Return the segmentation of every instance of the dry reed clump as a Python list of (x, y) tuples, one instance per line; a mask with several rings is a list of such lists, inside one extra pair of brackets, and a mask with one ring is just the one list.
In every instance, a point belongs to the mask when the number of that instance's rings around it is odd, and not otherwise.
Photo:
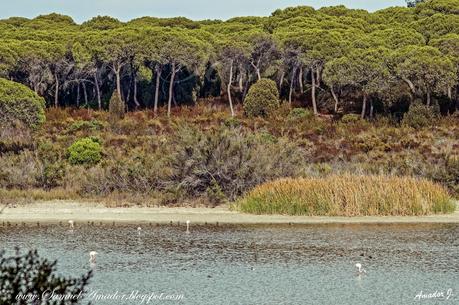
[(442, 213), (449, 213), (455, 211), (455, 206), (447, 191), (443, 187), (428, 180), (404, 177), (369, 175), (365, 176), (351, 175), (332, 175), (327, 177), (317, 178), (282, 179), (266, 183), (256, 187), (243, 198), (235, 204), (235, 208), (247, 213), (260, 214), (276, 214), (322, 216), (370, 216), (374, 215), (387, 216), (393, 216), (424, 215)]

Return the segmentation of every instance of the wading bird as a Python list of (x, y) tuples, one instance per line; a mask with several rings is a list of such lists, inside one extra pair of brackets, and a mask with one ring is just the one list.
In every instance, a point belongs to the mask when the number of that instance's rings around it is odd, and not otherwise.
[(186, 233), (189, 234), (190, 234), (190, 229), (189, 231), (190, 225), (190, 220), (187, 220), (186, 223), (187, 228), (186, 229)]
[(140, 227), (138, 227), (137, 230), (139, 237), (141, 234), (142, 228)]
[(96, 262), (96, 255), (99, 254), (95, 251), (91, 251), (89, 254), (90, 258), (89, 261), (91, 264), (95, 264)]
[(364, 269), (363, 268), (361, 264), (359, 263), (358, 263), (354, 265), (356, 266), (355, 267), (358, 269), (357, 274), (358, 275), (366, 274), (366, 270)]
[(74, 221), (73, 220), (69, 220), (68, 222), (70, 226), (71, 229), (75, 228), (74, 227)]

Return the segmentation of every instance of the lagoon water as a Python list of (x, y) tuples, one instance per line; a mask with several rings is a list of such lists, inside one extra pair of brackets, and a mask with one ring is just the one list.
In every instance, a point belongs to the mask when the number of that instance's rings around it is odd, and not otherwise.
[[(98, 251), (97, 261), (90, 287), (92, 294), (85, 299), (93, 304), (142, 304), (141, 295), (184, 296), (178, 300), (150, 300), (149, 304), (178, 304), (217, 305), (221, 304), (270, 305), (338, 304), (342, 305), (413, 304), (459, 304), (459, 224), (351, 225), (269, 226), (191, 226), (191, 234), (185, 234), (185, 226), (158, 226), (142, 225), (141, 236), (137, 234), (137, 225), (89, 225), (77, 224), (73, 232), (66, 226), (0, 227), (0, 246), (11, 255), (15, 246), (25, 249), (36, 248), (42, 256), (57, 261), (60, 274), (77, 276), (90, 269), (88, 251)], [(115, 295), (137, 295), (137, 299), (97, 301), (96, 297)], [(419, 299), (421, 291), (424, 296), (430, 293), (444, 294), (447, 300), (433, 299)], [(361, 262), (367, 272), (367, 276), (356, 276), (354, 264)]]

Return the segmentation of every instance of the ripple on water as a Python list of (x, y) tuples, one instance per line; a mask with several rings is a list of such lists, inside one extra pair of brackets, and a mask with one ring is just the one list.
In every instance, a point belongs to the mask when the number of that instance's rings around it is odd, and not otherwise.
[[(170, 226), (144, 226), (139, 237), (136, 225), (77, 226), (73, 231), (63, 226), (18, 227), (0, 228), (1, 247), (12, 253), (15, 246), (23, 248), (37, 248), (40, 254), (51, 259), (58, 259), (58, 270), (65, 275), (77, 275), (89, 270), (88, 252), (94, 250), (99, 253), (91, 288), (107, 293), (139, 291), (145, 293), (183, 294), (185, 298), (180, 304), (274, 304), (335, 304), (338, 299), (340, 304), (419, 304), (413, 299), (420, 291), (429, 292), (451, 288), (459, 295), (459, 225), (406, 224), (402, 225), (326, 225), (292, 226), (193, 226), (190, 234), (185, 234), (184, 227)], [(368, 276), (355, 277), (355, 262), (361, 262), (368, 272)], [(94, 303), (95, 304), (119, 304), (112, 301)]]

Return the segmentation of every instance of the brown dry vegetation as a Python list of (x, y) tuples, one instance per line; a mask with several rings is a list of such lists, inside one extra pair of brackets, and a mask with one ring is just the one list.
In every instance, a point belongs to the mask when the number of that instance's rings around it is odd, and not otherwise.
[[(9, 136), (0, 138), (0, 187), (3, 200), (14, 198), (31, 190), (41, 195), (28, 197), (52, 199), (60, 197), (94, 199), (109, 198), (118, 204), (129, 202), (151, 205), (164, 205), (183, 204), (191, 202), (212, 205), (235, 200), (262, 183), (286, 177), (321, 177), (333, 174), (391, 175), (421, 177), (440, 183), (455, 197), (459, 192), (459, 119), (456, 115), (439, 119), (430, 126), (414, 129), (384, 118), (370, 122), (351, 116), (336, 119), (329, 117), (316, 118), (305, 109), (292, 109), (285, 104), (268, 118), (244, 118), (242, 108), (236, 108), (236, 118), (230, 118), (227, 107), (202, 102), (196, 106), (176, 108), (171, 119), (166, 118), (163, 108), (156, 117), (152, 111), (130, 112), (115, 126), (109, 126), (107, 112), (66, 109), (48, 109), (46, 125), (32, 136), (26, 132), (3, 132)], [(68, 149), (75, 141), (89, 136), (101, 141), (103, 149), (100, 163), (95, 164), (71, 165), (68, 161)]]
[(344, 174), (346, 175), (334, 175), (318, 178), (299, 178), (295, 179), (289, 178), (266, 183), (257, 187), (235, 205), (235, 208), (244, 212), (256, 214), (272, 214), (322, 216), (401, 216), (424, 215), (455, 212), (455, 205), (444, 188), (425, 179), (417, 179), (406, 177), (397, 177), (366, 175), (362, 176)]

